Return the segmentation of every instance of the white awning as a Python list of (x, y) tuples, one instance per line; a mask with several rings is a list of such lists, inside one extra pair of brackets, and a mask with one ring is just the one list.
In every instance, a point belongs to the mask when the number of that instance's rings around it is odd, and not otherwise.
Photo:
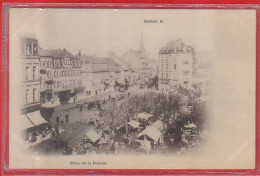
[(98, 133), (94, 131), (89, 131), (89, 132), (85, 134), (94, 144), (98, 139), (102, 138), (101, 137), (101, 133)]
[(132, 121), (128, 122), (129, 125), (134, 128), (138, 128), (140, 124), (140, 123), (134, 120), (130, 120)]
[(19, 122), (19, 126), (20, 126), (22, 130), (28, 129), (34, 127), (33, 123), (26, 117), (27, 116), (23, 114), (23, 116), (22, 114), (20, 118), (21, 120)]
[(187, 125), (184, 125), (185, 128), (197, 128), (197, 125), (193, 123), (191, 123)]
[(39, 110), (37, 111), (36, 111), (26, 114), (27, 116), (35, 126), (42, 125), (40, 124), (48, 123), (41, 115)]
[(163, 127), (163, 122), (160, 120), (158, 120), (151, 125), (161, 130)]
[(154, 115), (144, 112), (137, 114), (137, 118), (141, 119), (145, 119), (146, 120), (152, 117)]
[(145, 139), (149, 140), (151, 139), (153, 141), (158, 142), (158, 141), (160, 138), (161, 134), (161, 130), (160, 130), (154, 126), (151, 126), (147, 128), (143, 131), (137, 136), (137, 139), (141, 139), (139, 138), (143, 139), (146, 134), (146, 136), (147, 138)]
[(60, 103), (58, 99), (57, 101), (51, 102), (47, 102), (41, 105), (41, 107), (48, 108), (52, 108), (60, 105)]

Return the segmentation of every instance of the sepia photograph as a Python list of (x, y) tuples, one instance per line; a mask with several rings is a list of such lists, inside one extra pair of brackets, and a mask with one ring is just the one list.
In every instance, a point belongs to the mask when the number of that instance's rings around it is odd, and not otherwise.
[(237, 169), (253, 169), (255, 165), (255, 125), (256, 33), (256, 11), (248, 9), (239, 10), (189, 9), (89, 9), (43, 8), (9, 8), (10, 53), (9, 70), (10, 91), (9, 106), (9, 168), (78, 169)]

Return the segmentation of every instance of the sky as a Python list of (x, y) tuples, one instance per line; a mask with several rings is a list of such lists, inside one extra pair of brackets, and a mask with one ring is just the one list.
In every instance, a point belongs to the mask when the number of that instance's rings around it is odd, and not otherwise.
[[(82, 54), (101, 56), (107, 56), (110, 51), (120, 56), (130, 49), (139, 49), (141, 37), (143, 34), (143, 41), (147, 54), (155, 60), (158, 56), (159, 48), (164, 46), (170, 40), (182, 39), (186, 43), (193, 46), (198, 51), (207, 51), (213, 48), (215, 39), (214, 38), (215, 22), (216, 18), (215, 11), (205, 10), (177, 10), (170, 9), (164, 10), (156, 9), (152, 10), (146, 9), (39, 9), (33, 9), (23, 8), (19, 9), (11, 9), (10, 14), (10, 26), (13, 36), (24, 34), (34, 34), (38, 39), (40, 47), (44, 49), (54, 49), (65, 48), (75, 55), (80, 49)], [(144, 20), (163, 20), (163, 23), (144, 23)]]

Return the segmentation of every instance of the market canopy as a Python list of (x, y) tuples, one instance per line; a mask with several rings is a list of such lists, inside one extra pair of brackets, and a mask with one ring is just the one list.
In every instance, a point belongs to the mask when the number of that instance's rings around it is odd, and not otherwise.
[(163, 127), (163, 122), (160, 120), (158, 120), (151, 125), (161, 130)]
[(154, 115), (144, 112), (140, 113), (138, 113), (137, 116), (138, 119), (142, 119), (147, 120), (153, 116)]
[(41, 115), (39, 110), (37, 111), (36, 111), (26, 114), (26, 115), (30, 121), (35, 125), (33, 126), (37, 126), (43, 124), (48, 123)]
[(191, 123), (187, 125), (184, 125), (185, 128), (197, 128), (197, 125), (193, 123)]
[(161, 134), (161, 130), (160, 130), (154, 126), (150, 126), (143, 131), (137, 136), (137, 139), (141, 139), (144, 140), (145, 135), (146, 137), (146, 139), (150, 141), (153, 141), (158, 142), (159, 138), (160, 140)]
[(132, 121), (128, 122), (128, 126), (129, 125), (134, 128), (138, 128), (140, 124), (140, 123), (134, 120), (130, 120)]
[(47, 102), (41, 105), (41, 107), (46, 108), (52, 108), (60, 105), (60, 103), (57, 99), (57, 101), (51, 102)]
[(94, 131), (89, 131), (89, 132), (85, 134), (90, 140), (94, 143), (101, 138), (101, 133), (98, 133)]
[(20, 128), (24, 130), (27, 129), (34, 127), (34, 125), (28, 118), (24, 113), (23, 115), (21, 115), (20, 119), (23, 119), (21, 120), (20, 121), (19, 126), (22, 127)]

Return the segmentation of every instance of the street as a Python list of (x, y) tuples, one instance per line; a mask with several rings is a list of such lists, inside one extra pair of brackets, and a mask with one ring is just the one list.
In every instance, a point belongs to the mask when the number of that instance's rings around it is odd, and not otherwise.
[[(150, 89), (146, 89), (144, 88), (140, 90), (138, 86), (134, 86), (129, 88), (126, 92), (118, 92), (114, 90), (101, 93), (97, 95), (88, 97), (85, 99), (72, 104), (68, 104), (57, 106), (49, 121), (52, 128), (59, 126), (65, 130), (54, 139), (67, 140), (70, 147), (73, 148), (77, 147), (80, 141), (84, 138), (86, 133), (92, 130), (97, 131), (99, 129), (95, 129), (93, 125), (88, 122), (94, 118), (98, 118), (98, 111), (92, 109), (88, 110), (85, 106), (80, 112), (80, 108), (76, 107), (77, 104), (81, 104), (87, 101), (88, 102), (97, 100), (101, 100), (108, 99), (109, 94), (111, 97), (125, 93), (127, 94), (128, 92), (132, 95), (139, 94), (137, 95), (143, 94), (146, 92), (153, 91)], [(34, 147), (34, 151), (42, 153), (46, 153), (46, 147), (50, 154), (56, 153), (61, 153), (61, 151), (54, 149), (53, 139), (49, 139), (35, 146)], [(56, 119), (57, 116), (59, 116), (60, 120), (60, 124), (57, 124)], [(116, 104), (122, 103), (126, 99), (123, 99), (116, 102)], [(68, 124), (65, 120), (67, 114), (69, 118)], [(108, 102), (103, 106), (107, 106), (113, 102)], [(102, 121), (106, 121), (108, 119), (101, 119)], [(107, 125), (102, 128), (108, 127)], [(61, 121), (65, 121), (63, 124)], [(105, 118), (107, 117), (102, 117)]]

